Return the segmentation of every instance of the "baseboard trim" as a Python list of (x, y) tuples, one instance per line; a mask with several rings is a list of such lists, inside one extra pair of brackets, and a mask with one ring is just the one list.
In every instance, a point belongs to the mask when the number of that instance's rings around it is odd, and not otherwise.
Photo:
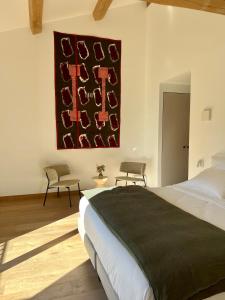
[[(16, 195), (0, 196), (0, 201), (3, 200), (23, 200), (33, 198), (33, 199), (37, 199), (44, 198), (45, 194), (46, 193), (37, 193), (33, 194), (28, 194), (20, 195)], [(48, 199), (49, 197), (52, 198), (57, 197), (57, 192), (48, 192)], [(66, 191), (62, 191), (61, 190), (60, 195), (65, 196), (63, 195), (68, 195), (68, 192)], [(79, 195), (79, 192), (77, 191), (71, 191), (71, 194), (80, 196)]]

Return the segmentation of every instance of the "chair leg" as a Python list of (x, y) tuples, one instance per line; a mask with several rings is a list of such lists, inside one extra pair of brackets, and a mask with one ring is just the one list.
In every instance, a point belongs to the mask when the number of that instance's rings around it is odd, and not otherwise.
[(47, 199), (47, 197), (49, 187), (49, 185), (47, 185), (45, 196), (43, 204), (44, 207)]
[(146, 183), (145, 176), (143, 176), (144, 183), (144, 187), (146, 187)]
[(57, 197), (59, 197), (59, 186), (57, 189)]
[(127, 180), (126, 182), (126, 187), (127, 185)]
[(115, 185), (117, 186), (117, 184), (118, 180), (116, 179)]
[(81, 194), (80, 185), (78, 181), (78, 189), (80, 200), (82, 196)]
[(71, 199), (70, 190), (70, 189), (71, 188), (67, 187), (68, 191), (69, 201), (70, 207), (72, 207)]

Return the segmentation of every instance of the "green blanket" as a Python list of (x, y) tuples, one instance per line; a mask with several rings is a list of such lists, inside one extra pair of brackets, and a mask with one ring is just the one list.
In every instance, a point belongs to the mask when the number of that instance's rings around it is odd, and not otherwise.
[(196, 300), (203, 299), (221, 292), (225, 292), (225, 231), (218, 228), (189, 214), (169, 203), (153, 193), (143, 188), (136, 186), (129, 186), (127, 187), (119, 187), (96, 195), (89, 200), (90, 203), (100, 217), (134, 257), (146, 276), (153, 291), (156, 300)]

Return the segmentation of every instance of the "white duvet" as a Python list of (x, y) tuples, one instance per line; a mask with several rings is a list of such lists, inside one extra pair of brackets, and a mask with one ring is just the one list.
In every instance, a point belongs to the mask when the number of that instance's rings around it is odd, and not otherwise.
[[(88, 199), (92, 196), (102, 191), (104, 189), (96, 189), (84, 192), (84, 196), (80, 202), (80, 208), (79, 231), (82, 238), (86, 232), (94, 246), (107, 273), (112, 286), (120, 300), (154, 300), (153, 292), (145, 276), (137, 264), (132, 256), (101, 220), (89, 204)], [(196, 188), (192, 188), (184, 183), (168, 187), (150, 189), (155, 193), (169, 202), (201, 219), (213, 224), (225, 230), (225, 199), (213, 198), (214, 197), (208, 198), (206, 194)], [(225, 300), (225, 293), (222, 293), (209, 298), (211, 300)]]

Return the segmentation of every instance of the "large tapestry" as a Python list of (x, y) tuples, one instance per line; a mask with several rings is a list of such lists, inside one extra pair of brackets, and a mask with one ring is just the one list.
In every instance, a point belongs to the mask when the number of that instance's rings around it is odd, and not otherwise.
[(102, 148), (119, 147), (120, 143), (120, 97), (121, 75), (120, 71), (121, 65), (121, 41), (97, 37), (54, 32), (55, 60), (55, 88), (56, 110), (57, 144), (58, 149)]

